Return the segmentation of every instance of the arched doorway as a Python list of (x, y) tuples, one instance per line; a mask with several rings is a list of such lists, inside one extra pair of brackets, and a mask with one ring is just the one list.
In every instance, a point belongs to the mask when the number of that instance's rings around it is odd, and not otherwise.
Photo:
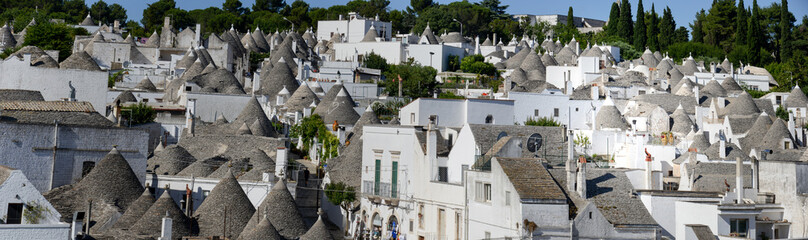
[(396, 217), (394, 215), (389, 217), (387, 225), (387, 233), (385, 237), (389, 236), (391, 240), (392, 239), (398, 239), (398, 237), (400, 230), (399, 224)]
[(371, 222), (371, 233), (372, 239), (381, 239), (382, 233), (382, 226), (383, 220), (381, 216), (377, 213), (374, 213)]

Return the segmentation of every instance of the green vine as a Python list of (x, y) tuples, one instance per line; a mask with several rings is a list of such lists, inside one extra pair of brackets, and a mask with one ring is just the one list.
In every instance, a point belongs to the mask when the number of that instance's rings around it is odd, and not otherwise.
[(45, 215), (50, 213), (50, 209), (49, 209), (44, 206), (40, 205), (34, 201), (30, 201), (25, 204), (25, 211), (23, 211), (23, 215), (26, 223), (31, 224), (36, 224), (40, 223), (40, 221), (44, 219)]

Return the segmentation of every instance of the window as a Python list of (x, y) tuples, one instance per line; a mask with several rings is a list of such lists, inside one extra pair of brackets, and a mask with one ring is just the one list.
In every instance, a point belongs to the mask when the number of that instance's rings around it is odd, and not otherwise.
[(443, 182), (448, 182), (448, 167), (438, 167), (438, 181)]
[(554, 115), (552, 116), (556, 117), (559, 117), (559, 110), (558, 108), (554, 108)]
[(8, 206), (6, 218), (6, 224), (21, 224), (23, 215), (22, 216), (23, 208), (23, 204), (21, 203), (9, 203)]
[(646, 93), (646, 91), (642, 90), (639, 90), (638, 94), (641, 95), (647, 94)]
[(392, 166), (391, 189), (391, 193), (390, 197), (395, 198), (397, 198), (398, 173), (398, 163), (399, 162), (395, 161), (393, 163), (392, 161)]
[(488, 124), (492, 124), (494, 123), (494, 119), (492, 115), (488, 115), (485, 119), (485, 123)]
[(489, 232), (485, 232), (484, 234), (485, 238), (483, 239), (487, 240), (490, 240), (491, 238), (491, 233)]
[(410, 113), (410, 123), (413, 124), (415, 123), (415, 113)]
[(510, 191), (506, 191), (505, 194), (505, 204), (506, 206), (510, 206), (511, 205), (510, 200), (511, 202), (511, 193)]
[(380, 191), (380, 187), (381, 161), (380, 159), (376, 159), (375, 162), (375, 169), (374, 188), (374, 195), (379, 195)]
[(409, 231), (411, 232), (415, 231), (413, 229), (413, 220), (410, 220), (409, 223)]
[(192, 87), (190, 86), (186, 86), (185, 89), (185, 91), (192, 91)]
[(436, 126), (439, 125), (438, 121), (439, 123), (438, 116), (436, 115), (430, 115), (429, 119), (434, 119), (434, 123)]
[(534, 109), (534, 116), (539, 116), (539, 109)]
[(489, 183), (476, 182), (475, 189), (475, 197), (476, 201), (481, 202), (490, 202), (491, 200), (491, 184)]
[(789, 141), (785, 141), (784, 144), (784, 149), (790, 149), (790, 143)]
[(731, 219), (730, 222), (730, 235), (732, 236), (743, 237), (747, 237), (748, 227), (748, 219)]
[(420, 204), (419, 207), (418, 217), (419, 221), (419, 228), (422, 229), (424, 228), (424, 213), (425, 213), (424, 209), (424, 205), (422, 204)]
[(579, 108), (576, 107), (575, 110), (577, 113), (579, 110)]
[(588, 215), (589, 215), (589, 219), (592, 219), (592, 212), (589, 212)]
[(88, 174), (94, 168), (95, 162), (91, 161), (84, 161), (82, 164), (82, 178)]
[(783, 96), (778, 96), (774, 97), (776, 98), (776, 105), (781, 105), (782, 97)]

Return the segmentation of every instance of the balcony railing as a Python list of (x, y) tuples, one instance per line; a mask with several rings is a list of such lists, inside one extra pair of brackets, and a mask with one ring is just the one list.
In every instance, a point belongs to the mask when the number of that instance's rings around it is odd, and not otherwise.
[(362, 190), (363, 188), (363, 194), (370, 196), (386, 198), (399, 198), (399, 189), (395, 189), (393, 192), (392, 184), (388, 183), (380, 182), (377, 189), (374, 181), (363, 181)]

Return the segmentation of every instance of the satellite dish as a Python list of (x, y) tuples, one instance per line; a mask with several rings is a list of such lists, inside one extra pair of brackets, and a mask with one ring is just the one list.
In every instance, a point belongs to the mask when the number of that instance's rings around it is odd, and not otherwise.
[(532, 152), (536, 152), (537, 151), (541, 148), (543, 140), (543, 138), (540, 134), (536, 133), (534, 133), (528, 138), (527, 145), (528, 151)]
[(503, 131), (504, 132), (500, 132), (497, 138), (497, 142), (498, 141), (502, 138), (508, 136), (508, 134), (507, 133)]

